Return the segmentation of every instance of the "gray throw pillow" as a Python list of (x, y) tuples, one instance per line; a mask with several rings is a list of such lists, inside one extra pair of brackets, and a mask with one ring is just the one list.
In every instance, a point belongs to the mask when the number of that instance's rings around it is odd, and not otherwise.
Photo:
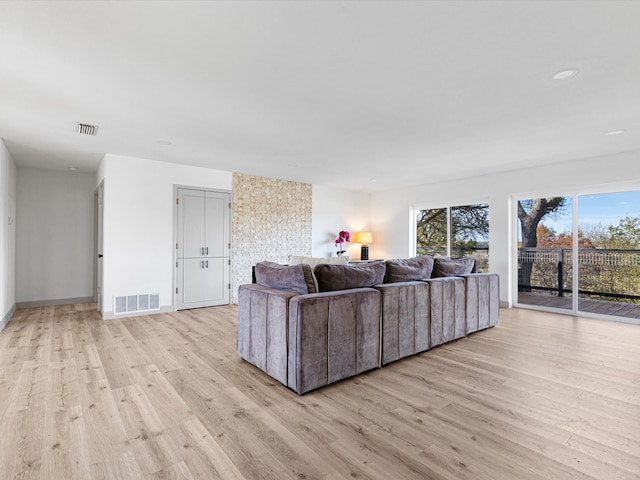
[(416, 281), (431, 278), (434, 265), (434, 258), (430, 255), (424, 255), (406, 259), (395, 259), (386, 261), (386, 270), (384, 283), (393, 283), (409, 281)]
[(290, 291), (301, 294), (314, 293), (318, 293), (317, 283), (311, 268), (308, 264), (302, 264), (287, 266), (265, 261), (257, 263), (255, 267), (255, 276), (257, 284), (276, 289)]
[(326, 292), (365, 287), (370, 287), (383, 283), (386, 266), (383, 262), (376, 262), (359, 265), (337, 265), (321, 264), (316, 266), (314, 270), (320, 292)]
[(444, 257), (435, 257), (432, 277), (446, 277), (463, 275), (475, 272), (477, 268), (475, 258), (471, 257), (452, 258)]

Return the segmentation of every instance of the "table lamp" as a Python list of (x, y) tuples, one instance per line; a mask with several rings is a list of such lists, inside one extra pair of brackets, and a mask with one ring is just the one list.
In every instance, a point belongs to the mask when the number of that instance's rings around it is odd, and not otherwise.
[(354, 243), (362, 243), (361, 250), (361, 255), (360, 260), (369, 260), (369, 246), (372, 242), (372, 232), (366, 231), (364, 232), (357, 232), (355, 236)]

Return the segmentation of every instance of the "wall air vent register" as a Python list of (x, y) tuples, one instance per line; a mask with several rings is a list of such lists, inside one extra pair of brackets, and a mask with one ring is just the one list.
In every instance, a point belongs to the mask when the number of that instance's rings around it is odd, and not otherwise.
[(113, 311), (115, 315), (138, 312), (160, 311), (159, 298), (159, 294), (140, 294), (138, 295), (115, 296), (113, 302)]

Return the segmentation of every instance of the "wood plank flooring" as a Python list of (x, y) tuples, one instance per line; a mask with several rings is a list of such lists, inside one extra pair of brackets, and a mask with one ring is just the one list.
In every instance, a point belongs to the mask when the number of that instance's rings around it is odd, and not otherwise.
[(237, 308), (228, 306), (102, 322), (93, 303), (19, 310), (0, 335), (0, 477), (4, 479), (275, 479), (426, 479), (441, 480), (640, 479), (640, 326), (514, 309), (501, 311), (499, 326), (299, 397), (241, 359), (235, 353)]

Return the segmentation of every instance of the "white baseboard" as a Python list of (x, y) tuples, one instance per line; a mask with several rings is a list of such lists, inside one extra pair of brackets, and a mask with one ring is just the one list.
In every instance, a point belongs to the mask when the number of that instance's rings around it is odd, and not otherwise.
[(19, 302), (16, 304), (18, 309), (39, 307), (48, 306), (63, 305), (85, 303), (90, 303), (94, 301), (93, 297), (75, 297), (77, 298), (55, 299), (35, 301)]
[(15, 303), (12, 307), (2, 319), (0, 322), (0, 331), (2, 331), (6, 326), (14, 313), (15, 313), (16, 309), (16, 305)]

